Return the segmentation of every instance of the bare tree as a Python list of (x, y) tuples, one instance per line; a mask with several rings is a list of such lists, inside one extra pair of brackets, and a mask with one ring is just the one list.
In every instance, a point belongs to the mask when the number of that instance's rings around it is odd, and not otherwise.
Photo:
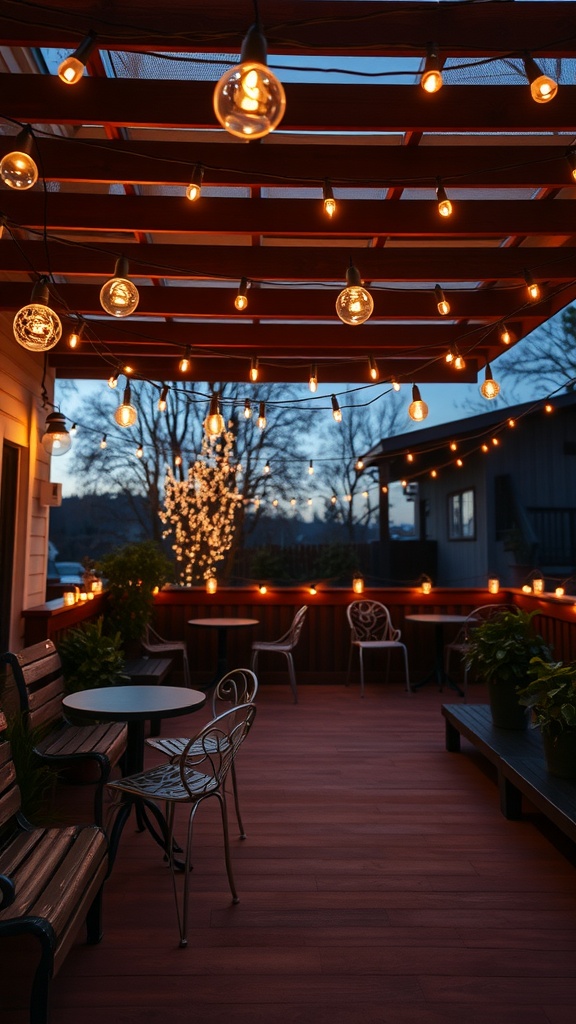
[(499, 366), (516, 384), (524, 384), (537, 381), (541, 393), (549, 393), (562, 388), (573, 391), (576, 386), (576, 307), (570, 306), (544, 324), (521, 342), (521, 349), (514, 349), (499, 360)]

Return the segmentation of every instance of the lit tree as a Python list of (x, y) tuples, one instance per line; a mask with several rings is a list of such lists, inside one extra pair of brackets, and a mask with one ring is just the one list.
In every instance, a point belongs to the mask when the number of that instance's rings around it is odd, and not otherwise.
[(172, 468), (168, 468), (164, 484), (164, 508), (159, 511), (159, 517), (165, 527), (164, 538), (172, 537), (172, 548), (175, 553), (179, 583), (189, 585), (216, 575), (217, 568), (233, 545), (238, 508), (243, 501), (236, 484), (236, 461), (234, 457), (234, 433), (227, 429), (218, 439), (203, 438), (201, 456), (189, 465), (186, 478), (177, 480)]

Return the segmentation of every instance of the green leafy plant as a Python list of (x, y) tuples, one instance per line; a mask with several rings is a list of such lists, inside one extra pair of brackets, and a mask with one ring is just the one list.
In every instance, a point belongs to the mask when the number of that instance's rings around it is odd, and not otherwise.
[(5, 737), (10, 743), (12, 756), (16, 770), (16, 776), (21, 797), (21, 804), (24, 815), (32, 821), (39, 816), (49, 792), (56, 785), (58, 773), (52, 768), (42, 763), (34, 752), (34, 748), (42, 737), (42, 729), (28, 729), (24, 714), (17, 712), (8, 719)]
[(130, 641), (140, 641), (152, 616), (154, 590), (173, 578), (173, 567), (168, 559), (153, 541), (145, 541), (126, 545), (109, 553), (100, 561), (98, 568), (106, 581), (109, 607), (106, 616), (107, 631), (119, 631), (124, 644)]
[(576, 730), (576, 663), (548, 662), (539, 657), (534, 657), (531, 662), (530, 672), (534, 677), (528, 685), (518, 690), (519, 702), (532, 710), (534, 724), (540, 727), (542, 733), (554, 737), (565, 731)]
[(474, 672), (477, 678), (486, 683), (525, 683), (528, 677), (532, 658), (539, 657), (546, 661), (551, 661), (550, 649), (542, 637), (533, 630), (532, 622), (535, 612), (528, 613), (520, 609), (505, 610), (482, 622), (470, 632), (466, 662), (467, 669)]
[(124, 657), (122, 646), (122, 638), (119, 632), (110, 635), (103, 632), (103, 618), (101, 617), (95, 622), (88, 622), (68, 631), (58, 644), (58, 650), (61, 658), (66, 691), (70, 693), (103, 686), (111, 686), (123, 679)]

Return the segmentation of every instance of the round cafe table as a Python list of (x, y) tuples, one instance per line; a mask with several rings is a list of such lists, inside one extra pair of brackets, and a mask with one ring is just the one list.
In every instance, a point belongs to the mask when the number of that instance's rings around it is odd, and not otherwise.
[(210, 618), (200, 618), (188, 620), (188, 625), (199, 628), (217, 629), (217, 665), (215, 675), (206, 688), (209, 689), (217, 683), (228, 671), (228, 661), (227, 652), (228, 632), (232, 629), (247, 628), (258, 624), (259, 620), (251, 618), (221, 617), (214, 617)]
[(415, 691), (426, 685), (431, 679), (436, 679), (439, 691), (442, 691), (445, 682), (462, 696), (463, 692), (460, 688), (446, 673), (444, 669), (444, 645), (443, 634), (444, 626), (450, 624), (461, 624), (467, 620), (469, 616), (458, 614), (424, 613), (405, 615), (405, 621), (434, 626), (435, 634), (435, 663), (433, 668), (425, 679), (418, 684), (412, 685), (412, 689)]

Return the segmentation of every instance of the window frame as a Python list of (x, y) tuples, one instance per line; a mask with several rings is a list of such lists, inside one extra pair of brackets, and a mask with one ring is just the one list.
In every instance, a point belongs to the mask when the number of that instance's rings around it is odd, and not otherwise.
[[(476, 541), (477, 537), (477, 524), (475, 488), (472, 485), (449, 493), (447, 496), (447, 535), (449, 541), (459, 542), (463, 541), (465, 542)], [(469, 534), (464, 534), (463, 529), (464, 520), (463, 513), (464, 504), (463, 497), (469, 494), (471, 495), (472, 509), (471, 515), (472, 527), (472, 532)], [(455, 530), (456, 517), (453, 512), (458, 503), (458, 515), (460, 524), (460, 528), (459, 532)]]

